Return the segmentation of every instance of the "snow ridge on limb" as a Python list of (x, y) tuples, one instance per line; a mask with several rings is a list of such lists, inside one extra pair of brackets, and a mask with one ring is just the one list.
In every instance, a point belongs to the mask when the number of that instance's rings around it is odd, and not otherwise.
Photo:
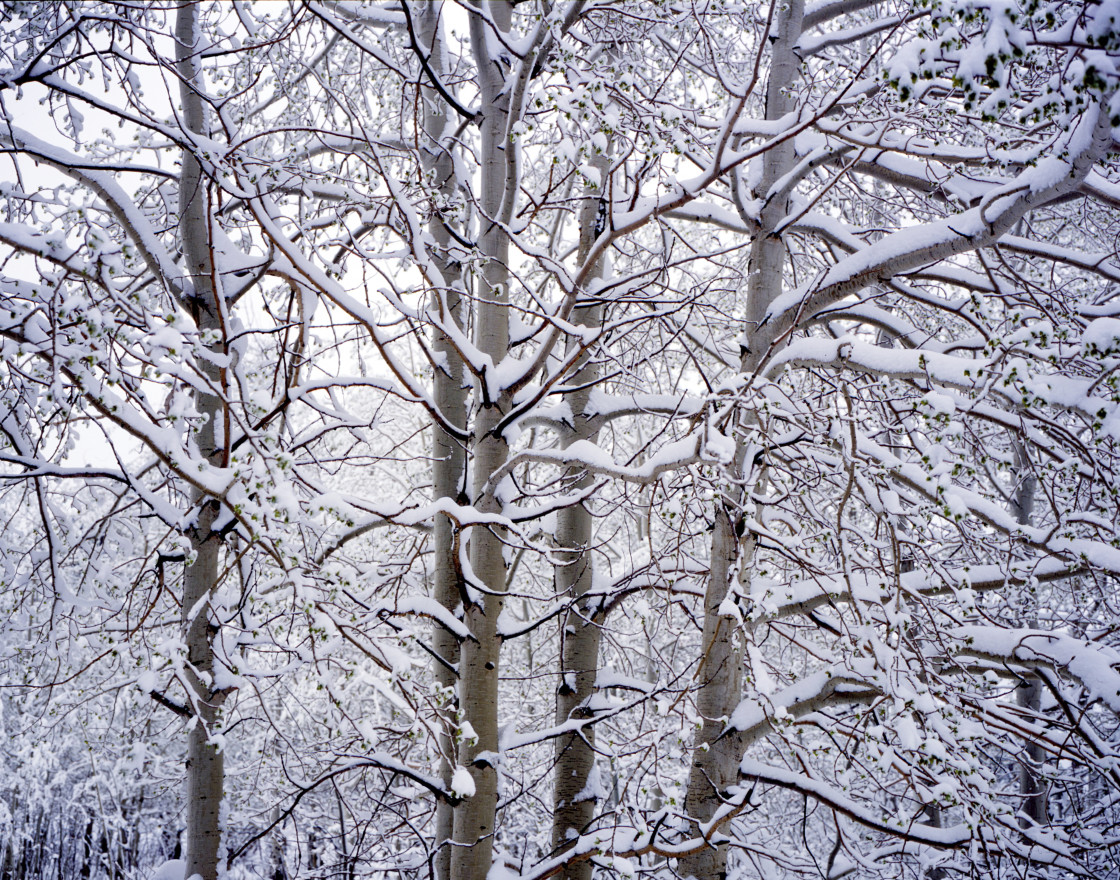
[[(15, 151), (33, 156), (79, 182), (88, 185), (102, 200), (127, 232), (140, 251), (157, 281), (175, 295), (180, 302), (188, 301), (196, 296), (192, 281), (167, 250), (156, 235), (149, 220), (138, 210), (133, 201), (109, 172), (98, 170), (82, 157), (43, 141), (30, 133), (6, 124), (0, 134), (0, 143)], [(133, 170), (128, 166), (122, 166), (120, 170)]]
[(1091, 640), (1048, 631), (973, 625), (953, 629), (947, 634), (960, 644), (959, 653), (990, 661), (998, 668), (1008, 665), (1047, 665), (1057, 671), (1063, 671), (1077, 679), (1086, 690), (1090, 700), (1100, 700), (1113, 712), (1120, 716), (1120, 652), (1114, 648), (1094, 644)]
[(820, 278), (782, 295), (771, 304), (765, 320), (773, 325), (772, 336), (780, 339), (805, 317), (860, 291), (875, 281), (884, 280), (957, 255), (994, 244), (1031, 210), (1045, 205), (1075, 190), (1113, 143), (1112, 128), (1106, 108), (1096, 105), (1080, 117), (1070, 131), (1059, 138), (1052, 153), (1070, 157), (1066, 160), (1053, 155), (985, 196), (983, 204), (951, 218), (897, 231), (837, 263)]
[(1076, 876), (1091, 876), (1077, 860), (1071, 849), (1048, 835), (1033, 835), (1024, 843), (1018, 841), (1022, 832), (1012, 820), (1004, 826), (990, 829), (963, 823), (945, 828), (923, 824), (919, 821), (920, 813), (910, 817), (901, 817), (892, 824), (881, 819), (876, 809), (852, 799), (842, 790), (814, 776), (771, 766), (750, 758), (744, 758), (739, 768), (744, 778), (756, 784), (771, 784), (817, 800), (832, 810), (849, 818), (871, 830), (914, 844), (950, 849), (961, 849), (973, 844), (992, 844), (1019, 851), (1019, 855), (1040, 864), (1052, 865)]

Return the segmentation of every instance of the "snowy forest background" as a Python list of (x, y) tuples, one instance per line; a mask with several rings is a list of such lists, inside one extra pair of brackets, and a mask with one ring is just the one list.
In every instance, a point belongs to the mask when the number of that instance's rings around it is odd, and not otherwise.
[(951, 878), (1120, 877), (1120, 2), (1116, 0), (524, 0), (136, 3), (0, 3), (0, 879), (283, 878)]

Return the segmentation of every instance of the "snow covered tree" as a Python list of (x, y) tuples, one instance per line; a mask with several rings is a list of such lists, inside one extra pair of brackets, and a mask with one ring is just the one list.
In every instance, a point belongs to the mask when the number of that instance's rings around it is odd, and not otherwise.
[[(28, 616), (16, 620), (6, 661), (15, 688), (57, 688), (73, 681), (130, 702), (125, 688), (139, 688), (159, 711), (179, 716), (185, 734), (183, 871), (210, 878), (255, 840), (252, 798), (298, 799), (332, 778), (341, 752), (356, 777), (366, 768), (409, 774), (380, 737), (355, 732), (332, 685), (357, 673), (334, 649), (357, 609), (379, 617), (361, 598), (338, 600), (357, 561), (333, 566), (347, 542), (402, 510), (344, 491), (348, 444), (390, 414), (377, 388), (400, 395), (401, 386), (375, 375), (344, 378), (360, 359), (362, 339), (385, 344), (374, 311), (336, 283), (337, 259), (319, 250), (334, 246), (353, 206), (338, 209), (346, 190), (329, 179), (347, 170), (344, 162), (315, 168), (319, 133), (300, 92), (311, 70), (299, 59), (324, 31), (305, 32), (309, 11), (264, 10), (256, 17), (220, 3), (148, 6), (49, 3), (6, 9), (4, 100), (13, 105), (1, 140), (7, 158), (4, 299), (5, 482), (13, 511), (33, 500), (38, 522), (10, 537), (8, 581)], [(328, 690), (326, 706), (304, 708), (344, 734), (294, 776), (282, 754), (254, 755), (278, 696), (298, 699), (308, 687)], [(365, 705), (401, 663), (372, 626), (352, 648), (371, 667), (348, 690), (353, 705)], [(228, 757), (269, 766), (267, 790), (225, 790)], [(336, 294), (355, 328), (334, 314), (316, 320), (317, 298)], [(378, 601), (395, 578), (391, 566), (361, 584)], [(381, 451), (364, 445), (364, 484), (381, 465)], [(303, 736), (284, 728), (271, 740), (301, 753)], [(272, 94), (254, 88), (262, 64), (274, 73)], [(378, 202), (364, 194), (359, 202), (377, 227)], [(445, 797), (436, 779), (417, 772), (417, 781)], [(297, 724), (302, 713), (288, 707), (277, 723)], [(239, 796), (249, 813), (231, 811)], [(410, 432), (389, 447), (408, 447)]]

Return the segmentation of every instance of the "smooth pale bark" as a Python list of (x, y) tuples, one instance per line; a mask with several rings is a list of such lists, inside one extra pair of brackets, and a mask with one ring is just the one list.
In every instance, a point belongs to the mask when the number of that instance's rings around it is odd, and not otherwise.
[(285, 839), (281, 827), (282, 821), (280, 808), (277, 804), (270, 812), (269, 821), (276, 829), (268, 838), (267, 861), (268, 880), (287, 880), (288, 875), (286, 867), (284, 848)]
[[(193, 556), (184, 573), (182, 619), (188, 662), (189, 708), (192, 713), (188, 738), (185, 803), (186, 825), (186, 878), (197, 874), (205, 880), (216, 880), (218, 875), (222, 832), (220, 815), (224, 788), (224, 755), (212, 738), (220, 726), (221, 707), (227, 694), (213, 686), (215, 628), (208, 602), (218, 580), (222, 540), (211, 528), (219, 512), (219, 503), (194, 489), (191, 500), (198, 517), (188, 531)], [(195, 299), (186, 304), (201, 332), (221, 330), (221, 320), (214, 289), (206, 186), (198, 163), (189, 149), (183, 149), (179, 197), (180, 231), (186, 268), (194, 285)], [(198, 50), (198, 4), (183, 3), (178, 6), (176, 24), (176, 58), (184, 126), (189, 133), (206, 133), (205, 113), (200, 94), (202, 80)], [(223, 443), (214, 433), (221, 420), (221, 400), (217, 394), (196, 390), (194, 404), (202, 420), (194, 439), (203, 458), (221, 466)], [(220, 369), (206, 359), (199, 359), (198, 367), (207, 382), (214, 390), (221, 387)]]
[[(738, 783), (738, 764), (742, 757), (740, 738), (734, 735), (720, 736), (729, 716), (738, 702), (742, 683), (742, 649), (738, 640), (733, 619), (719, 615), (717, 610), (729, 591), (733, 563), (739, 551), (734, 522), (742, 521), (739, 513), (725, 500), (717, 507), (713, 531), (709, 583), (706, 591), (703, 648), (696, 705), (704, 721), (693, 745), (694, 757), (685, 804), (687, 815), (699, 822), (708, 821), (723, 802), (728, 785)], [(678, 875), (704, 880), (726, 876), (726, 846), (712, 844), (679, 861)]]
[[(1049, 820), (1046, 788), (1039, 772), (1046, 756), (1041, 744), (1029, 740), (1024, 747), (1025, 756), (1020, 759), (1019, 792), (1021, 799), (1019, 823), (1024, 828), (1046, 825)], [(1029, 454), (1021, 441), (1016, 440), (1014, 444), (1015, 475), (1017, 479), (1010, 501), (1010, 510), (1019, 526), (1028, 526), (1032, 524), (1038, 480), (1033, 472)], [(1027, 711), (1029, 716), (1038, 716), (1041, 706), (1042, 684), (1038, 675), (1025, 674), (1016, 692), (1016, 704)], [(1022, 624), (1028, 628), (1037, 628), (1038, 596), (1028, 588), (1027, 599), (1028, 603)], [(1022, 235), (1023, 221), (1016, 225), (1015, 234)]]
[[(1048, 821), (1047, 793), (1038, 769), (1042, 764), (1045, 754), (1041, 745), (1031, 740), (1025, 747), (1025, 759), (1020, 760), (1020, 794), (1022, 798), (1021, 814), (1021, 824), (1025, 827), (1046, 825)], [(1018, 705), (1033, 714), (1038, 714), (1041, 703), (1041, 682), (1037, 676), (1031, 675), (1021, 683), (1016, 693)]]
[[(454, 190), (455, 180), (449, 141), (450, 110), (434, 88), (422, 90), (424, 139), (421, 145), (422, 170), (443, 197)], [(456, 426), (465, 425), (467, 396), (464, 387), (464, 366), (448, 335), (436, 326), (432, 333), (432, 347), (440, 362), (433, 374), (433, 398), (443, 417)], [(463, 589), (454, 523), (441, 515), (433, 522), (433, 598), (454, 614), (460, 605)], [(443, 279), (429, 279), (435, 285), (431, 297), (431, 311), (441, 322), (461, 325), (461, 300), (448, 251), (452, 239), (443, 218), (435, 212), (428, 223), (435, 259)], [(433, 495), (436, 500), (444, 499), (459, 502), (464, 491), (465, 451), (462, 444), (436, 423), (433, 427)], [(428, 67), (440, 78), (445, 74), (445, 51), (441, 23), (442, 3), (435, 2), (418, 5), (417, 28), (422, 49), (428, 53)], [(449, 694), (455, 691), (460, 650), (457, 637), (436, 622), (432, 628), (433, 649), (437, 658), (433, 665), (436, 682)], [(454, 809), (449, 802), (439, 801), (436, 806), (434, 873), (438, 880), (450, 879)], [(444, 734), (440, 741), (441, 758), (440, 773), (445, 789), (450, 789), (454, 766), (455, 744), (453, 735)], [(453, 700), (446, 718), (454, 726), (457, 703)]]
[[(601, 615), (580, 600), (593, 586), (594, 566), (590, 549), (593, 521), (591, 511), (582, 503), (561, 510), (557, 516), (556, 540), (558, 545), (555, 584), (558, 597), (571, 597), (570, 609), (564, 617), (561, 634), (561, 679), (557, 690), (555, 719), (558, 726), (569, 720), (591, 717), (589, 702), (595, 691), (601, 638)], [(598, 800), (591, 784), (595, 764), (594, 727), (586, 729), (557, 738), (554, 784), (553, 843), (555, 852), (562, 852), (593, 821)], [(589, 411), (590, 396), (601, 374), (597, 363), (585, 357), (569, 383), (579, 389), (565, 396), (572, 414), (572, 424), (562, 432), (561, 443), (565, 448), (580, 440), (597, 442), (598, 430), (592, 427)], [(578, 262), (582, 265), (600, 231), (601, 189), (594, 187), (581, 205)], [(590, 880), (594, 866), (588, 859), (566, 865), (562, 876), (568, 880)], [(597, 303), (577, 312), (573, 320), (589, 328), (601, 326), (602, 306)], [(577, 468), (570, 470), (570, 492), (585, 488), (593, 483), (592, 475)], [(599, 179), (605, 182), (609, 168), (609, 158), (604, 152), (591, 163), (599, 173)], [(601, 277), (601, 264), (589, 277)]]
[[(498, 701), (501, 640), (497, 624), (505, 602), (506, 566), (502, 536), (496, 527), (473, 527), (470, 537), (469, 556), (472, 573), (485, 592), (476, 589), (464, 618), (473, 638), (462, 643), (459, 684), (460, 710), (475, 734), (459, 743), (459, 763), (469, 770), (476, 791), (455, 809), (450, 877), (456, 880), (484, 880), (491, 867), (498, 795)], [(508, 311), (508, 235), (498, 221), (506, 189), (516, 183), (507, 179), (506, 150), (515, 146), (505, 142), (510, 102), (500, 63), (491, 57), (486, 44), (490, 27), (509, 33), (513, 5), (503, 0), (484, 5), (489, 21), (474, 13), (470, 17), (470, 41), (477, 68), (483, 118), (481, 125), (481, 153), (478, 249), (485, 260), (476, 294), (474, 344), (497, 365), (507, 355), (509, 344)], [(507, 440), (495, 431), (510, 403), (499, 394), (495, 400), (485, 376), (479, 381), (472, 416), (470, 444), (472, 456), (471, 502), (481, 513), (498, 513), (502, 509), (496, 490), (488, 491), (490, 476), (506, 463), (509, 453)]]
[[(1025, 755), (1020, 761), (1019, 787), (1022, 800), (1020, 823), (1024, 828), (1046, 825), (1049, 821), (1046, 789), (1038, 769), (1046, 758), (1041, 744), (1030, 740), (1025, 747)], [(1030, 472), (1030, 461), (1022, 445), (1016, 444), (1016, 467), (1019, 480), (1011, 499), (1011, 510), (1017, 523), (1022, 526), (1029, 526), (1032, 521), (1038, 479)], [(1041, 705), (1041, 681), (1037, 675), (1026, 675), (1016, 691), (1016, 703), (1031, 715), (1038, 715)], [(1037, 597), (1032, 594), (1028, 597), (1031, 604), (1024, 626), (1032, 628), (1037, 626)]]
[[(727, 722), (742, 696), (743, 645), (734, 620), (718, 613), (736, 578), (749, 583), (756, 543), (745, 528), (746, 493), (742, 490), (747, 473), (746, 423), (739, 431), (735, 458), (725, 473), (725, 485), (714, 511), (709, 579), (704, 600), (704, 623), (701, 658), (696, 676), (698, 710), (703, 721), (693, 745), (693, 761), (685, 803), (686, 812), (696, 823), (707, 823), (726, 800), (727, 789), (739, 782), (739, 768), (744, 746), (741, 737), (732, 732), (724, 733)], [(792, 137), (764, 153), (762, 172), (755, 195), (764, 199), (759, 230), (751, 245), (744, 333), (740, 371), (751, 375), (761, 363), (773, 339), (763, 320), (770, 305), (782, 292), (786, 245), (775, 231), (788, 214), (788, 192), (772, 193), (775, 184), (794, 169), (797, 160)], [(803, 0), (791, 0), (774, 11), (771, 65), (766, 94), (766, 120), (777, 121), (794, 109), (795, 101), (790, 88), (799, 74), (800, 61), (793, 49), (802, 30)], [(722, 880), (727, 874), (727, 847), (715, 842), (678, 861), (678, 875), (699, 880)]]

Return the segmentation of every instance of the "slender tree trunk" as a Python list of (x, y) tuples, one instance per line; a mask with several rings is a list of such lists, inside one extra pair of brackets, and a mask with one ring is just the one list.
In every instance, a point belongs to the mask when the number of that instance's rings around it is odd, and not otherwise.
[[(733, 564), (739, 551), (735, 525), (742, 517), (726, 498), (718, 503), (714, 520), (709, 581), (704, 601), (705, 615), (703, 646), (697, 704), (703, 722), (694, 744), (694, 758), (685, 804), (688, 815), (699, 823), (709, 821), (724, 801), (727, 787), (738, 782), (738, 764), (742, 756), (738, 736), (719, 736), (741, 695), (742, 649), (736, 637), (734, 620), (720, 615), (717, 610), (729, 591)], [(726, 846), (712, 845), (680, 860), (679, 876), (707, 880), (726, 877)]]
[[(717, 501), (713, 525), (709, 580), (704, 600), (704, 624), (701, 661), (697, 673), (697, 706), (703, 722), (693, 746), (694, 759), (685, 801), (686, 813), (698, 823), (708, 822), (725, 801), (728, 787), (739, 782), (738, 766), (742, 758), (742, 741), (733, 731), (723, 735), (729, 718), (741, 699), (743, 651), (734, 618), (721, 616), (719, 610), (737, 578), (748, 584), (756, 543), (745, 527), (747, 447), (743, 438), (749, 425), (740, 425), (735, 456), (725, 476), (724, 490)], [(792, 137), (764, 153), (762, 173), (755, 195), (763, 200), (759, 230), (751, 245), (744, 335), (740, 371), (750, 376), (759, 366), (772, 340), (763, 322), (770, 304), (782, 292), (786, 246), (776, 231), (788, 213), (788, 192), (773, 193), (774, 186), (794, 168), (797, 160)], [(800, 61), (794, 50), (802, 29), (804, 0), (790, 0), (773, 11), (771, 50), (772, 58), (766, 97), (766, 120), (778, 121), (795, 107), (791, 87), (799, 73)], [(698, 880), (724, 880), (727, 870), (727, 846), (714, 843), (679, 861), (678, 874)]]
[[(1020, 823), (1024, 828), (1046, 825), (1049, 820), (1046, 789), (1039, 771), (1046, 755), (1040, 744), (1030, 740), (1026, 745), (1024, 758), (1020, 762), (1019, 786), (1022, 799)], [(1017, 523), (1022, 526), (1031, 525), (1038, 479), (1030, 472), (1030, 462), (1025, 450), (1020, 444), (1016, 444), (1016, 465), (1018, 484), (1013, 492), (1011, 507)], [(1033, 715), (1038, 715), (1041, 704), (1041, 683), (1037, 675), (1027, 675), (1020, 684), (1016, 693), (1017, 704)], [(1037, 597), (1032, 594), (1028, 600), (1030, 604), (1024, 623), (1029, 627), (1037, 627)]]
[[(191, 500), (197, 516), (188, 533), (193, 553), (184, 573), (182, 624), (185, 632), (190, 708), (194, 716), (189, 729), (186, 774), (186, 878), (199, 875), (205, 880), (217, 880), (222, 832), (220, 815), (224, 786), (224, 755), (212, 738), (220, 726), (220, 709), (226, 695), (213, 685), (215, 623), (210, 615), (209, 598), (217, 583), (222, 540), (211, 529), (219, 511), (219, 503), (194, 490)], [(198, 162), (189, 148), (183, 150), (180, 184), (180, 230), (186, 266), (197, 296), (189, 305), (199, 331), (221, 331), (220, 308), (214, 290), (206, 188)], [(176, 29), (176, 52), (184, 125), (188, 132), (206, 134), (206, 120), (200, 92), (202, 84), (198, 34), (198, 4), (187, 2), (178, 6)], [(224, 439), (215, 435), (221, 422), (221, 399), (215, 392), (195, 391), (195, 408), (202, 420), (195, 437), (200, 454), (212, 463), (220, 466)], [(217, 366), (201, 358), (197, 365), (212, 389), (221, 388), (221, 376)]]
[[(460, 710), (474, 732), (460, 741), (459, 760), (472, 777), (475, 792), (455, 810), (451, 875), (454, 880), (484, 880), (491, 866), (498, 797), (498, 700), (501, 639), (497, 626), (506, 596), (506, 565), (502, 535), (497, 527), (473, 527), (469, 551), (471, 570), (482, 590), (475, 589), (466, 611), (466, 622), (473, 638), (462, 643), (459, 682)], [(476, 13), (470, 15), (470, 39), (478, 70), (481, 103), (485, 112), (482, 123), (481, 189), (478, 246), (484, 260), (475, 313), (474, 345), (496, 365), (507, 355), (509, 344), (508, 307), (509, 298), (508, 235), (498, 221), (507, 187), (515, 184), (507, 179), (506, 151), (517, 148), (506, 140), (510, 100), (499, 60), (490, 58), (488, 39), (491, 26), (506, 34), (510, 30), (512, 4), (504, 0), (485, 4), (489, 22)], [(495, 490), (488, 491), (489, 478), (507, 462), (509, 451), (505, 438), (495, 430), (509, 405), (485, 375), (478, 383), (471, 428), (472, 474), (472, 502), (480, 513), (499, 513), (502, 507)]]
[[(561, 510), (557, 518), (558, 563), (555, 568), (556, 595), (571, 597), (571, 606), (564, 619), (561, 634), (561, 677), (556, 696), (556, 724), (592, 715), (588, 704), (595, 691), (601, 636), (601, 615), (581, 600), (593, 586), (594, 564), (590, 549), (593, 520), (590, 510), (582, 503)], [(558, 851), (565, 849), (594, 819), (597, 800), (591, 783), (595, 767), (594, 729), (590, 728), (557, 738), (554, 784), (553, 846)], [(598, 363), (589, 358), (577, 369), (571, 382), (578, 390), (564, 397), (572, 413), (572, 424), (561, 436), (564, 448), (580, 440), (595, 442), (598, 436), (588, 413), (590, 395), (599, 377)], [(601, 230), (604, 191), (598, 186), (591, 188), (581, 210), (578, 261), (581, 266)], [(591, 880), (592, 862), (585, 860), (567, 866), (562, 876), (568, 880)], [(580, 311), (578, 322), (587, 327), (598, 327), (602, 320), (602, 306), (597, 303)], [(590, 487), (593, 477), (575, 467), (570, 474), (572, 491)], [(610, 163), (606, 152), (592, 161), (604, 188)], [(602, 264), (589, 277), (602, 277)]]
[[(455, 184), (449, 137), (453, 132), (449, 108), (433, 87), (422, 89), (424, 130), (421, 151), (424, 175), (429, 176), (428, 185), (436, 188), (442, 198), (453, 193)], [(437, 327), (433, 329), (432, 347), (440, 361), (433, 375), (433, 398), (444, 418), (458, 427), (466, 424), (466, 398), (463, 363), (447, 334)], [(463, 587), (455, 527), (450, 519), (439, 515), (434, 521), (433, 598), (454, 614), (462, 603)], [(431, 310), (437, 321), (462, 327), (460, 294), (452, 260), (447, 256), (451, 238), (444, 219), (437, 208), (428, 224), (442, 279), (432, 279)], [(463, 500), (465, 452), (462, 443), (437, 424), (433, 426), (433, 494), (436, 499)], [(422, 48), (428, 55), (428, 66), (438, 77), (444, 77), (446, 70), (441, 21), (442, 5), (441, 1), (418, 5), (417, 26)], [(436, 622), (432, 631), (435, 679), (447, 695), (455, 692), (460, 651), (457, 637)], [(450, 880), (453, 826), (453, 809), (449, 803), (439, 802), (436, 807), (435, 850), (434, 868), (437, 880)], [(440, 738), (440, 773), (445, 788), (450, 789), (454, 769), (455, 741), (449, 732)], [(452, 697), (447, 723), (454, 725), (457, 701)]]
[[(1025, 829), (1032, 825), (1043, 826), (1049, 823), (1048, 798), (1039, 770), (1045, 759), (1045, 753), (1041, 745), (1034, 741), (1027, 741), (1024, 758), (1020, 761), (1019, 792), (1021, 797), (1020, 824)], [(1031, 462), (1026, 447), (1019, 441), (1014, 442), (1015, 475), (1018, 481), (1012, 492), (1010, 510), (1019, 526), (1032, 525), (1034, 507), (1038, 481), (1031, 468)], [(1027, 674), (1022, 680), (1016, 692), (1016, 704), (1034, 716), (1040, 713), (1042, 688), (1039, 676)], [(1027, 595), (1027, 606), (1022, 624), (1030, 628), (1037, 628), (1038, 596), (1032, 592)], [(1023, 223), (1022, 219), (1015, 226), (1015, 234), (1023, 234)]]

